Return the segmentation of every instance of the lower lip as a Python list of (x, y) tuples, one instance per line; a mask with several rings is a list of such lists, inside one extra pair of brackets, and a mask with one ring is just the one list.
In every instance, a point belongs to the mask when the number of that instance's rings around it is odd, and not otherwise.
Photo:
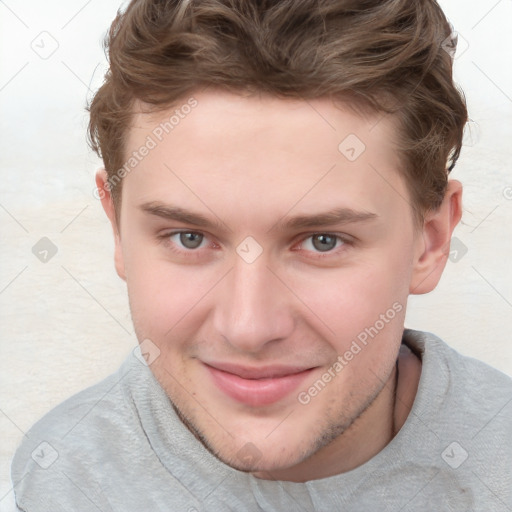
[(314, 369), (311, 369), (298, 373), (281, 377), (262, 379), (245, 379), (233, 374), (219, 370), (210, 366), (205, 365), (217, 387), (227, 395), (233, 399), (244, 404), (256, 407), (269, 405), (279, 401), (296, 389), (299, 385)]

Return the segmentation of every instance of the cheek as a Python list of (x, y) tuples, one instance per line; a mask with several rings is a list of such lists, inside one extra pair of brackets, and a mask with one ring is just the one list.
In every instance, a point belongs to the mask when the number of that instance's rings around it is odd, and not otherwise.
[(217, 274), (206, 268), (179, 266), (172, 264), (154, 251), (129, 251), (125, 259), (126, 279), (131, 313), (137, 334), (139, 339), (149, 338), (160, 344), (171, 337), (178, 339), (190, 335), (190, 331), (199, 325), (205, 314), (206, 299), (209, 292), (215, 285), (219, 278)]
[[(338, 269), (302, 283), (297, 295), (307, 298), (305, 302), (311, 310), (324, 324), (326, 337), (332, 339), (334, 335), (341, 349), (368, 327), (372, 326), (384, 315), (392, 320), (386, 326), (393, 324), (397, 325), (405, 312), (409, 286), (410, 264), (407, 254), (390, 250), (381, 252), (353, 265)], [(386, 331), (392, 330), (386, 327)]]

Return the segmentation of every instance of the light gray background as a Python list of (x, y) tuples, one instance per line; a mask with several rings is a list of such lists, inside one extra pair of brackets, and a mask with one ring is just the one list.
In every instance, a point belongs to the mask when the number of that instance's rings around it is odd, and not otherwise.
[[(112, 257), (113, 243), (109, 226), (98, 201), (93, 197), (93, 175), (100, 163), (85, 144), (86, 102), (100, 84), (106, 67), (101, 41), (120, 3), (115, 1), (83, 0), (16, 3), (12, 0), (0, 0), (0, 158), (1, 162), (0, 215), (2, 249), (0, 257), (0, 385), (0, 509), (4, 510), (12, 499), (12, 487), (8, 477), (10, 458), (27, 429), (43, 414), (69, 396), (113, 372), (136, 343), (129, 315), (125, 284), (115, 274)], [(473, 126), (453, 176), (464, 183), (464, 221), (456, 230), (458, 257), (449, 262), (440, 286), (430, 295), (410, 297), (406, 326), (435, 332), (460, 352), (481, 359), (512, 376), (512, 246), (511, 237), (512, 211), (512, 69), (511, 0), (443, 0), (441, 4), (462, 40), (455, 61), (456, 80), (466, 93)], [(46, 264), (35, 257), (31, 249), (43, 237), (48, 237), (59, 250)]]

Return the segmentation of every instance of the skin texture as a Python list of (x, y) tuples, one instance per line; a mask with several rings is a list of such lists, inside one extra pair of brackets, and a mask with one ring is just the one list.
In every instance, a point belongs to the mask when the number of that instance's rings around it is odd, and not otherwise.
[[(150, 367), (173, 402), (183, 421), (202, 443), (223, 462), (261, 478), (302, 481), (326, 477), (357, 467), (379, 452), (402, 426), (414, 399), (421, 370), (421, 362), (407, 348), (400, 349), (408, 294), (428, 292), (436, 286), (446, 263), (451, 233), (461, 217), (461, 183), (450, 180), (445, 199), (439, 210), (427, 213), (423, 227), (416, 228), (406, 184), (397, 170), (399, 162), (394, 140), (393, 119), (358, 115), (322, 97), (309, 102), (257, 96), (244, 96), (210, 89), (193, 95), (198, 105), (158, 143), (124, 179), (118, 224), (110, 192), (103, 193), (102, 203), (114, 230), (116, 271), (127, 284), (133, 322), (139, 342), (148, 338), (161, 351)], [(313, 369), (294, 390), (273, 404), (257, 405), (238, 402), (217, 388), (205, 363), (229, 363), (260, 369), (275, 364)], [(305, 405), (298, 400), (298, 394), (308, 390), (349, 349), (356, 337), (394, 307), (401, 310)], [(278, 223), (299, 215), (311, 215), (341, 207), (376, 215), (370, 220), (280, 229)], [(143, 145), (157, 125), (172, 114), (172, 109), (161, 114), (136, 114), (126, 143), (127, 155)], [(166, 219), (142, 210), (142, 204), (184, 207), (221, 225), (205, 229), (189, 222)], [(367, 148), (352, 162), (337, 147), (350, 134), (355, 134)], [(255, 245), (242, 245), (248, 236), (255, 240), (263, 252), (249, 264), (236, 249), (242, 247), (253, 253)], [(201, 234), (198, 249), (185, 245), (177, 230)], [(316, 243), (319, 233), (340, 237), (325, 251)], [(95, 177), (98, 188), (105, 188), (106, 173), (100, 169)], [(395, 364), (398, 357), (401, 370), (395, 403)]]

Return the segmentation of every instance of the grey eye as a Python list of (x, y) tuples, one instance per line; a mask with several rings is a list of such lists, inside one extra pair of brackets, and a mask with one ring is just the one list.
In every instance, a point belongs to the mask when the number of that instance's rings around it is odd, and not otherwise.
[(329, 251), (335, 248), (338, 240), (338, 237), (332, 235), (326, 234), (316, 234), (311, 237), (312, 239), (312, 244), (315, 249), (319, 251), (324, 252)]
[(189, 249), (194, 249), (199, 247), (204, 239), (204, 235), (199, 233), (191, 232), (180, 232), (179, 237), (180, 243), (185, 247)]

